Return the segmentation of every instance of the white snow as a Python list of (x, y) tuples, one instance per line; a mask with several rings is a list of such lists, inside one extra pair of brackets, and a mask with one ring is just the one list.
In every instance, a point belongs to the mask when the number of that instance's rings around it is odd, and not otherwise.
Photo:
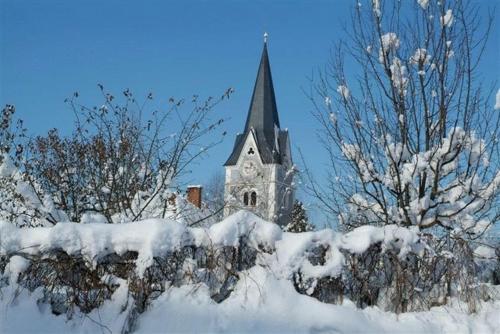
[(418, 48), (412, 57), (410, 57), (410, 62), (415, 65), (422, 63), (425, 65), (429, 64), (431, 57), (428, 53), (426, 49), (422, 48)]
[(328, 107), (330, 107), (332, 102), (331, 103), (331, 98), (328, 96), (327, 95), (324, 99), (325, 105)]
[(379, 17), (381, 16), (380, 1), (381, 0), (372, 0), (372, 2), (373, 10), (376, 16)]
[(337, 88), (337, 92), (345, 99), (347, 100), (349, 98), (350, 94), (350, 92), (346, 85), (339, 85)]
[(381, 47), (379, 50), (379, 61), (380, 63), (384, 63), (384, 59), (386, 59), (388, 53), (392, 51), (393, 52), (394, 52), (398, 49), (400, 45), (400, 41), (395, 32), (390, 32), (381, 36)]
[(454, 19), (453, 14), (451, 9), (448, 9), (443, 17), (442, 15), (440, 21), (442, 26), (451, 27), (452, 24)]
[(343, 236), (342, 239), (342, 248), (354, 253), (363, 253), (372, 245), (381, 241), (383, 249), (386, 249), (396, 247), (400, 249), (399, 256), (402, 257), (406, 255), (410, 250), (418, 250), (419, 241), (418, 228), (413, 229), (409, 229), (392, 225), (388, 225), (383, 227), (367, 226), (362, 226)]
[[(416, 154), (410, 153), (405, 145), (399, 142), (395, 142), (390, 135), (379, 139), (381, 147), (385, 150), (387, 166), (378, 165), (369, 152), (365, 152), (356, 144), (342, 143), (341, 149), (343, 154), (356, 168), (358, 180), (366, 184), (373, 182), (378, 182), (384, 185), (387, 189), (396, 191), (400, 187), (406, 187), (411, 188), (409, 205), (404, 210), (396, 204), (390, 204), (383, 209), (378, 202), (362, 193), (352, 195), (345, 211), (341, 213), (341, 222), (349, 224), (349, 220), (359, 221), (361, 213), (366, 221), (381, 221), (385, 216), (390, 221), (396, 224), (411, 221), (411, 224), (423, 228), (433, 224), (438, 216), (441, 224), (452, 227), (456, 233), (465, 232), (469, 235), (479, 235), (492, 227), (492, 222), (487, 216), (482, 219), (477, 218), (476, 211), (481, 209), (500, 190), (500, 171), (496, 172), (486, 183), (472, 175), (466, 177), (453, 175), (462, 159), (466, 159), (472, 164), (480, 164), (485, 166), (489, 164), (486, 142), (478, 137), (474, 131), (466, 131), (457, 127), (449, 129), (448, 136), (442, 139), (440, 143), (432, 147), (427, 151)], [(439, 184), (438, 189), (439, 194), (431, 201), (430, 186), (422, 196), (417, 196), (420, 183), (418, 176), (423, 173), (434, 176), (437, 170), (442, 178), (446, 178), (446, 182)], [(398, 173), (393, 173), (397, 165)], [(441, 203), (437, 206), (432, 204)], [(434, 207), (428, 210), (430, 206)]]
[[(25, 180), (23, 175), (17, 168), (9, 156), (5, 153), (0, 160), (0, 180), (2, 183), (0, 190), (0, 221), (3, 219), (12, 219), (14, 224), (18, 226), (43, 226), (52, 225), (46, 218), (50, 215), (61, 222), (68, 219), (64, 212), (55, 208), (52, 198), (42, 192), (40, 187), (36, 182), (30, 183)], [(33, 218), (38, 216), (34, 213), (38, 213), (42, 217), (38, 218)]]
[(0, 160), (1, 161), (0, 166), (0, 177), (11, 177), (16, 171), (15, 165), (14, 164), (8, 154), (3, 154)]
[(417, 2), (422, 8), (422, 9), (426, 10), (428, 8), (429, 0), (417, 0)]
[(85, 212), (82, 216), (80, 220), (80, 223), (84, 224), (97, 223), (105, 224), (108, 222), (106, 217), (103, 215), (97, 212)]
[(329, 118), (332, 123), (336, 123), (337, 121), (337, 116), (334, 112), (330, 112), (329, 114)]
[[(247, 211), (241, 210), (225, 219), (219, 223), (212, 225), (205, 233), (208, 239), (202, 239), (205, 244), (210, 244), (230, 246), (239, 246), (240, 237), (244, 236), (248, 236), (248, 241), (255, 249), (260, 246), (264, 246), (270, 249), (275, 249), (275, 242), (281, 238), (281, 229), (275, 224), (267, 222), (258, 217), (252, 213)], [(196, 233), (200, 233), (200, 229), (190, 229)]]
[[(173, 287), (156, 299), (148, 310), (140, 316), (136, 333), (398, 333), (402, 332), (415, 333), (496, 333), (500, 325), (498, 317), (500, 310), (500, 302), (482, 303), (480, 313), (470, 315), (457, 307), (442, 306), (433, 308), (429, 311), (399, 314), (384, 312), (377, 307), (371, 307), (361, 310), (347, 299), (340, 305), (325, 304), (309, 296), (298, 294), (289, 280), (277, 278), (273, 273), (261, 267), (257, 266), (244, 273), (230, 297), (219, 305), (211, 300), (208, 289), (202, 285), (188, 285), (180, 287)], [(89, 314), (75, 313), (70, 321), (63, 316), (55, 316), (42, 304), (37, 305), (35, 301), (41, 297), (41, 290), (36, 290), (31, 294), (25, 289), (16, 293), (13, 288), (8, 287), (0, 297), (0, 333), (119, 333), (130, 309), (131, 303), (127, 295), (128, 289), (126, 282), (122, 281), (119, 288), (103, 306)]]
[(147, 267), (151, 265), (155, 256), (161, 256), (187, 245), (222, 245), (237, 246), (241, 236), (247, 236), (249, 244), (256, 248), (262, 246), (273, 250), (275, 241), (281, 238), (281, 230), (277, 225), (264, 221), (248, 211), (240, 211), (209, 228), (190, 228), (183, 224), (176, 221), (164, 219), (150, 219), (138, 222), (119, 224), (88, 223), (84, 224), (72, 223), (60, 223), (52, 227), (45, 227), (26, 229), (16, 228), (13, 224), (0, 221), (0, 255), (13, 253), (20, 251), (29, 254), (36, 254), (40, 252), (60, 249), (72, 255), (81, 255), (89, 262), (95, 264), (101, 257), (113, 253), (121, 255), (129, 251), (138, 252), (137, 271), (140, 276)]
[(9, 279), (11, 285), (16, 283), (19, 275), (23, 272), (28, 268), (30, 262), (24, 258), (23, 257), (14, 255), (10, 258), (8, 263), (6, 267), (6, 270), (5, 275), (10, 278)]
[[(231, 296), (221, 304), (217, 304), (209, 299), (206, 289), (193, 287), (175, 288), (155, 301), (151, 310), (140, 320), (138, 333), (167, 332), (178, 332), (253, 333), (372, 333), (397, 332), (428, 333), (444, 332), (455, 333), (481, 332), (486, 333), (494, 332), (498, 323), (495, 312), (500, 311), (500, 303), (485, 306), (479, 315), (468, 315), (458, 310), (446, 307), (436, 308), (429, 312), (410, 313), (399, 315), (383, 312), (377, 306), (361, 310), (357, 309), (354, 304), (347, 300), (341, 305), (324, 304), (308, 296), (297, 294), (290, 281), (278, 279), (271, 273), (260, 267), (256, 267), (245, 273), (245, 278), (240, 281)], [(190, 318), (196, 321), (185, 321)]]
[[(261, 332), (300, 333), (336, 332), (341, 333), (364, 332), (398, 332), (403, 329), (408, 332), (493, 333), (499, 328), (500, 301), (482, 303), (480, 312), (472, 315), (456, 306), (433, 307), (430, 311), (399, 314), (384, 312), (376, 306), (360, 310), (346, 298), (340, 305), (326, 304), (306, 295), (297, 293), (291, 280), (292, 273), (298, 270), (307, 278), (337, 277), (345, 264), (343, 252), (362, 253), (375, 243), (381, 243), (383, 250), (396, 249), (401, 258), (410, 251), (418, 253), (421, 243), (419, 229), (390, 225), (381, 227), (363, 226), (343, 235), (330, 229), (301, 233), (283, 233), (277, 225), (265, 221), (246, 211), (241, 211), (208, 228), (190, 228), (183, 224), (170, 220), (151, 219), (139, 222), (113, 225), (92, 223), (84, 224), (62, 223), (50, 228), (17, 228), (7, 223), (0, 223), (0, 256), (19, 251), (32, 254), (57, 248), (72, 254), (80, 254), (90, 261), (111, 252), (122, 253), (128, 250), (139, 251), (138, 265), (143, 269), (149, 264), (152, 256), (159, 256), (182, 245), (209, 245), (213, 246), (238, 245), (243, 235), (252, 246), (273, 249), (274, 253), (260, 253), (255, 266), (238, 274), (240, 278), (229, 298), (218, 304), (211, 299), (209, 289), (203, 284), (171, 287), (161, 294), (143, 314), (139, 315), (136, 333), (170, 332), (253, 333)], [(103, 305), (88, 314), (83, 314), (77, 309), (71, 319), (51, 314), (49, 305), (35, 302), (43, 297), (41, 289), (30, 292), (17, 286), (16, 279), (29, 265), (29, 261), (20, 256), (12, 256), (4, 274), (11, 283), (0, 290), (0, 333), (36, 332), (71, 333), (121, 332), (133, 303), (129, 294), (127, 280), (115, 279), (119, 287)], [(326, 251), (324, 264), (313, 265), (308, 258), (310, 251), (322, 245)], [(477, 248), (477, 254), (492, 253)], [(314, 283), (307, 291), (311, 295), (315, 288)]]
[(369, 159), (362, 154), (361, 150), (357, 144), (351, 144), (343, 143), (341, 147), (342, 153), (348, 160), (355, 162), (359, 169), (360, 174), (364, 182), (369, 182), (374, 179), (377, 173), (374, 168), (373, 164), (370, 159)]
[(400, 42), (396, 34), (397, 33), (390, 32), (385, 34), (384, 34), (381, 39), (382, 43), (382, 47), (384, 51), (386, 51), (390, 49), (394, 49), (394, 50), (399, 48)]
[[(95, 265), (101, 257), (114, 253), (121, 255), (129, 251), (138, 252), (137, 271), (140, 276), (153, 262), (153, 258), (167, 255), (170, 252), (190, 245), (213, 247), (238, 246), (243, 235), (248, 245), (256, 249), (275, 250), (278, 261), (272, 260), (274, 268), (282, 268), (285, 277), (298, 268), (311, 277), (335, 276), (341, 271), (343, 264), (343, 256), (340, 250), (346, 250), (352, 253), (361, 253), (374, 243), (382, 243), (383, 249), (398, 248), (401, 257), (411, 250), (419, 243), (418, 229), (408, 229), (391, 225), (382, 227), (366, 226), (360, 227), (344, 235), (328, 230), (299, 234), (283, 233), (277, 224), (267, 222), (247, 211), (241, 210), (209, 228), (191, 228), (181, 223), (171, 220), (150, 219), (139, 222), (118, 224), (89, 223), (85, 224), (69, 223), (61, 223), (49, 228), (45, 227), (25, 229), (17, 228), (7, 222), (0, 222), (0, 255), (7, 255), (19, 252), (32, 255), (53, 250), (62, 250), (71, 255), (80, 255), (90, 263)], [(328, 246), (329, 251), (324, 266), (312, 266), (307, 259), (307, 251), (319, 245)]]
[(481, 259), (496, 259), (497, 257), (494, 248), (486, 245), (480, 245), (482, 246), (478, 246), (474, 251), (474, 256), (475, 256)]
[(394, 57), (391, 66), (390, 64), (391, 73), (391, 77), (393, 85), (398, 91), (404, 95), (406, 94), (406, 87), (408, 83), (407, 73), (407, 69), (405, 65), (403, 64), (399, 58), (395, 57)]
[(499, 88), (496, 94), (495, 104), (494, 109), (496, 110), (500, 110), (500, 90)]

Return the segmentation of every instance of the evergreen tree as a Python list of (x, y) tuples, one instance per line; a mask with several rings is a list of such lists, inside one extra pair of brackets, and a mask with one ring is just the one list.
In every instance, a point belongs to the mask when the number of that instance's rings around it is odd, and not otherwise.
[(290, 222), (285, 226), (283, 227), (283, 231), (297, 233), (311, 231), (314, 229), (313, 225), (309, 223), (306, 211), (302, 202), (296, 200), (293, 206)]

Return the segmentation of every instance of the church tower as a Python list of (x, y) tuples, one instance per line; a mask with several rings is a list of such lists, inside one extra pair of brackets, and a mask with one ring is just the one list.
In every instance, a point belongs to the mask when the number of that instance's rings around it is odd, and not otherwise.
[(280, 126), (273, 85), (267, 47), (267, 34), (265, 34), (262, 54), (245, 127), (243, 133), (237, 135), (233, 150), (225, 164), (225, 197), (227, 205), (224, 212), (225, 217), (241, 209), (246, 209), (252, 211), (264, 219), (282, 225), (287, 224), (290, 218), (294, 197), (292, 186), (293, 174), (293, 168), (288, 130), (282, 130)]

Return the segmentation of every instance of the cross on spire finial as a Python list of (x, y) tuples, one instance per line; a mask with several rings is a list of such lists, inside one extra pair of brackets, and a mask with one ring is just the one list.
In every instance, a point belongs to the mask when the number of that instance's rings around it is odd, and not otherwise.
[(267, 44), (268, 37), (268, 33), (266, 31), (263, 36), (264, 36), (264, 43)]

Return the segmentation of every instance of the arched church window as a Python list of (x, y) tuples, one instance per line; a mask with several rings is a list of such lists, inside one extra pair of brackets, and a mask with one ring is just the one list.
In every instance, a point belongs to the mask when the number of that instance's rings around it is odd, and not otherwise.
[(245, 206), (248, 206), (249, 202), (249, 197), (248, 192), (245, 192), (243, 196), (243, 201)]
[(251, 200), (250, 202), (251, 206), (256, 206), (257, 200), (257, 196), (256, 192), (252, 192), (251, 195)]
[(255, 153), (253, 148), (251, 146), (248, 151), (249, 156), (250, 155), (253, 155)]

